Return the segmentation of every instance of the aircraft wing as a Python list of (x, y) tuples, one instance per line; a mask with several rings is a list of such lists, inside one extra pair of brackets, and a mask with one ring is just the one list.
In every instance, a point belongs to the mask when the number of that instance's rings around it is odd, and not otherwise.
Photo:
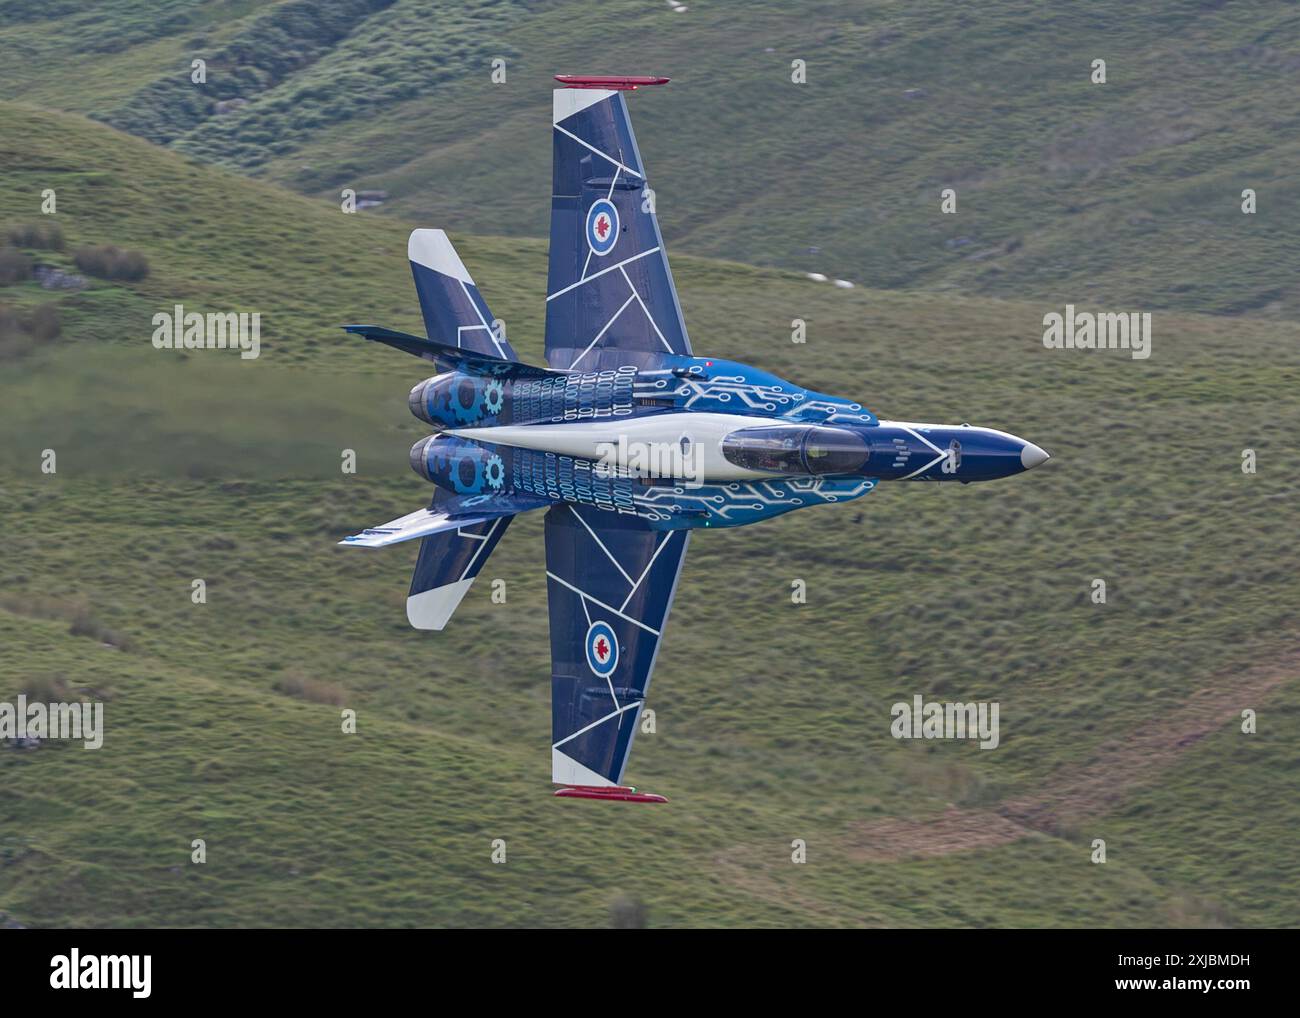
[(553, 783), (589, 788), (619, 787), (644, 704), (658, 649), (688, 544), (688, 530), (652, 531), (640, 518), (573, 504), (552, 507), (545, 518), (545, 533), (552, 660), (552, 749)]
[(663, 355), (691, 355), (691, 349), (654, 209), (654, 201), (634, 137), (623, 91), (564, 87), (554, 92), (552, 208), (545, 343), (547, 362), (554, 369), (575, 369), (588, 372), (625, 364), (660, 366)]

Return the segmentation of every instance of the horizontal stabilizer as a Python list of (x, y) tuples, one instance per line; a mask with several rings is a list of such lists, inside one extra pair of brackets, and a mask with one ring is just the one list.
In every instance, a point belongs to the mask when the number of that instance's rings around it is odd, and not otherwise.
[(493, 317), (477, 287), (446, 233), (439, 229), (418, 229), (411, 233), (408, 243), (408, 254), (427, 335), (432, 339), (457, 347), (513, 361), (517, 357), (505, 337), (502, 324)]
[(514, 517), (506, 514), (486, 523), (433, 534), (422, 539), (406, 604), (408, 621), (416, 629), (437, 631), (444, 629)]

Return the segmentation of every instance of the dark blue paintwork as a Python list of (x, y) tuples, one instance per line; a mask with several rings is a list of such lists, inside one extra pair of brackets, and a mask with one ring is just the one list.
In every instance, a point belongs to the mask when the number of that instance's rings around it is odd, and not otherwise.
[(444, 344), (513, 361), (517, 356), (498, 328), (493, 330), (494, 318), (474, 283), (459, 280), (412, 261), (410, 263), (428, 337)]
[[(588, 370), (632, 364), (659, 365), (664, 354), (691, 354), (691, 348), (654, 209), (654, 202), (622, 94), (616, 93), (556, 123), (553, 132), (552, 206), (546, 320), (546, 359), (551, 368)], [(587, 239), (588, 213), (595, 204), (609, 200), (617, 209), (618, 239), (608, 253), (597, 254)]]
[[(636, 517), (608, 515), (588, 506), (560, 505), (548, 511), (545, 521), (548, 596), (551, 624), (553, 743), (559, 751), (612, 782), (619, 783), (640, 720), (659, 644), (690, 534), (648, 531)], [(617, 668), (605, 677), (589, 664), (586, 636), (594, 621), (604, 622), (615, 632), (619, 647)]]
[[(812, 391), (742, 363), (693, 356), (655, 215), (653, 199), (621, 92), (557, 97), (553, 142), (552, 219), (545, 344), (548, 369), (524, 365), (482, 325), (492, 319), (474, 284), (412, 264), (430, 340), (363, 325), (352, 330), (434, 362), (442, 373), (415, 386), (408, 399), (412, 414), (438, 431), (411, 448), (411, 466), (438, 489), (433, 507), (472, 520), (490, 506), (501, 518), (423, 539), (411, 593), (434, 591), (478, 573), (514, 514), (544, 506), (552, 662), (553, 780), (570, 785), (621, 783), (691, 530), (745, 525), (801, 508), (858, 499), (886, 480), (971, 482), (1007, 477), (1045, 459), (1046, 454), (1013, 435), (981, 428), (881, 421), (859, 402)], [(645, 478), (595, 460), (491, 441), (491, 431), (470, 437), (442, 432), (514, 426), (604, 423), (612, 436), (622, 423), (654, 416), (679, 416), (681, 425), (663, 429), (688, 441), (695, 414), (762, 418), (761, 426), (742, 420), (720, 447), (728, 463), (773, 471), (769, 478), (700, 484)], [(466, 276), (457, 259), (441, 249), (428, 260)]]

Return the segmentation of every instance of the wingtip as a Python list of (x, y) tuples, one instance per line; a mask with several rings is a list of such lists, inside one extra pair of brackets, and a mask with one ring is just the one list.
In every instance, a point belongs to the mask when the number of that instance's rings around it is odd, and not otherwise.
[(562, 798), (577, 798), (616, 801), (648, 803), (666, 803), (670, 800), (659, 794), (637, 791), (633, 786), (588, 786), (568, 785), (555, 790), (554, 797)]

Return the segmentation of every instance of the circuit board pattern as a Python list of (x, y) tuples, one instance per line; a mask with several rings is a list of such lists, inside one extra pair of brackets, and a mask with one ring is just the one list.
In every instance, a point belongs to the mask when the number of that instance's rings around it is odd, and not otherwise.
[(633, 388), (637, 367), (629, 365), (602, 371), (534, 379), (516, 379), (511, 384), (512, 423), (526, 423), (560, 422), (632, 415), (636, 408), (633, 398)]
[(638, 371), (634, 384), (635, 395), (641, 400), (670, 401), (675, 408), (700, 412), (718, 412), (771, 417), (792, 422), (875, 424), (877, 419), (860, 404), (808, 390), (742, 364), (693, 358), (675, 358), (667, 368)]
[(673, 529), (707, 527), (724, 527), (744, 525), (811, 505), (835, 503), (859, 498), (874, 489), (878, 482), (870, 478), (819, 478), (740, 482), (717, 485), (690, 486), (682, 485), (649, 487), (639, 492), (636, 497), (637, 511), (656, 529)]
[(629, 515), (639, 514), (634, 498), (638, 482), (630, 476), (606, 469), (593, 462), (568, 456), (523, 449), (507, 450), (512, 459), (511, 474), (514, 492), (535, 495), (552, 501), (590, 505), (598, 509)]

